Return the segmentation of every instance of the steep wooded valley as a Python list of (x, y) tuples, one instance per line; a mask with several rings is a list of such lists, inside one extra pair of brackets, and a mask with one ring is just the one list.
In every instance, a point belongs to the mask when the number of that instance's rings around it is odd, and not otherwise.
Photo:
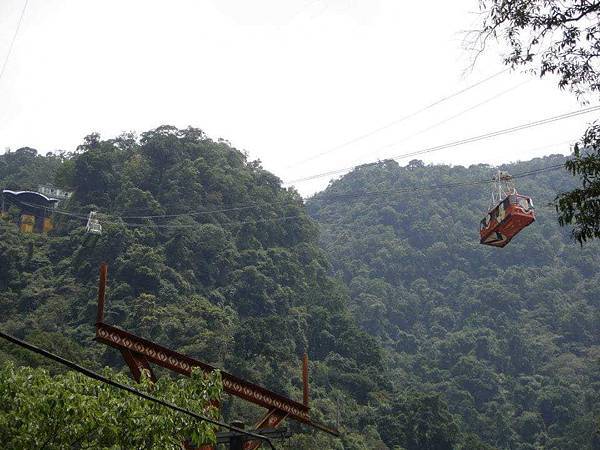
[[(119, 353), (93, 341), (98, 267), (103, 260), (109, 264), (106, 321), (296, 399), (302, 398), (300, 362), (305, 350), (310, 356), (312, 415), (342, 432), (340, 439), (288, 422), (294, 436), (279, 444), (288, 449), (600, 449), (600, 247), (595, 241), (580, 247), (558, 223), (551, 203), (556, 194), (572, 187), (577, 180), (563, 170), (535, 171), (565, 162), (565, 156), (554, 155), (500, 167), (514, 174), (534, 172), (516, 180), (518, 190), (533, 197), (538, 219), (503, 249), (479, 245), (478, 226), (491, 198), (489, 180), (496, 169), (483, 164), (467, 167), (386, 161), (358, 167), (307, 200), (226, 141), (209, 139), (200, 129), (163, 126), (137, 136), (126, 134), (109, 140), (91, 134), (74, 153), (42, 153), (27, 147), (0, 155), (0, 188), (35, 191), (40, 184), (51, 184), (74, 193), (56, 207), (53, 230), (47, 234), (22, 234), (15, 225), (16, 207), (0, 223), (0, 329), (97, 370), (106, 366), (127, 373)], [(61, 372), (56, 365), (1, 342), (0, 365), (9, 362)], [(227, 396), (221, 408), (225, 420), (256, 421), (262, 412)], [(97, 211), (104, 230), (94, 246), (86, 245), (85, 219), (91, 210)]]

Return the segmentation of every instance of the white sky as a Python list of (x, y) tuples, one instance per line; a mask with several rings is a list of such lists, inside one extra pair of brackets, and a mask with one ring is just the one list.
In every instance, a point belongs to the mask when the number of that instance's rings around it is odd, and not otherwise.
[[(400, 154), (575, 110), (581, 107), (572, 94), (559, 91), (553, 80), (541, 81), (519, 73), (507, 73), (448, 102), (357, 143), (301, 165), (297, 163), (401, 117), (502, 69), (500, 50), (491, 47), (472, 72), (464, 74), (473, 56), (463, 47), (463, 31), (477, 27), (477, 0), (403, 2), (396, 0), (139, 0), (30, 0), (0, 87), (0, 149), (31, 146), (43, 153), (57, 149), (74, 150), (84, 136), (95, 130), (107, 139), (126, 131), (144, 131), (162, 124), (199, 127), (214, 138), (224, 137), (286, 181), (330, 170)], [(459, 164), (508, 162), (553, 153), (569, 153), (567, 141), (578, 138), (596, 113), (419, 157), (427, 162)], [(0, 64), (5, 58), (24, 0), (0, 0)], [(529, 82), (445, 124), (408, 139), (413, 134), (531, 78)], [(328, 177), (295, 186), (306, 195), (327, 186)]]

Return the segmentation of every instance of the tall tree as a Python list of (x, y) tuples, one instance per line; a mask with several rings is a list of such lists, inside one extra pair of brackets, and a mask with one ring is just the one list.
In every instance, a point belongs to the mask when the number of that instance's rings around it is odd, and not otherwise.
[[(480, 0), (483, 20), (481, 29), (476, 36), (475, 42), (477, 53), (483, 52), (489, 39), (495, 39), (507, 45), (508, 49), (503, 62), (513, 68), (524, 67), (543, 77), (553, 75), (558, 76), (558, 86), (562, 89), (569, 89), (583, 102), (597, 99), (600, 92), (600, 1), (580, 0)], [(573, 157), (564, 165), (571, 174), (580, 178), (580, 186), (557, 196), (555, 202), (560, 225), (573, 225), (572, 236), (581, 243), (600, 236), (600, 123), (594, 121), (574, 148)]]

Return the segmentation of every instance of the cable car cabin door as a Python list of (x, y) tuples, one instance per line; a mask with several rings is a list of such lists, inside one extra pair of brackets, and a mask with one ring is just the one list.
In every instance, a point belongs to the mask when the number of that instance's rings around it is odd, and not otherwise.
[(501, 202), (488, 212), (487, 216), (481, 222), (480, 230), (481, 244), (502, 247), (506, 246), (521, 230), (535, 221), (534, 209), (530, 198), (519, 194), (512, 194), (505, 197)]

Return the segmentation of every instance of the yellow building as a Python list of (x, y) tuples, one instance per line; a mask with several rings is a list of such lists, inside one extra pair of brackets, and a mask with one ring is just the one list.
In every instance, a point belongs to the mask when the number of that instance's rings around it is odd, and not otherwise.
[(7, 212), (10, 206), (14, 206), (20, 210), (18, 224), (20, 231), (24, 233), (47, 233), (53, 229), (53, 225), (51, 215), (53, 209), (58, 201), (58, 199), (48, 197), (38, 192), (30, 191), (14, 191), (6, 189), (2, 191), (2, 211), (3, 215)]

